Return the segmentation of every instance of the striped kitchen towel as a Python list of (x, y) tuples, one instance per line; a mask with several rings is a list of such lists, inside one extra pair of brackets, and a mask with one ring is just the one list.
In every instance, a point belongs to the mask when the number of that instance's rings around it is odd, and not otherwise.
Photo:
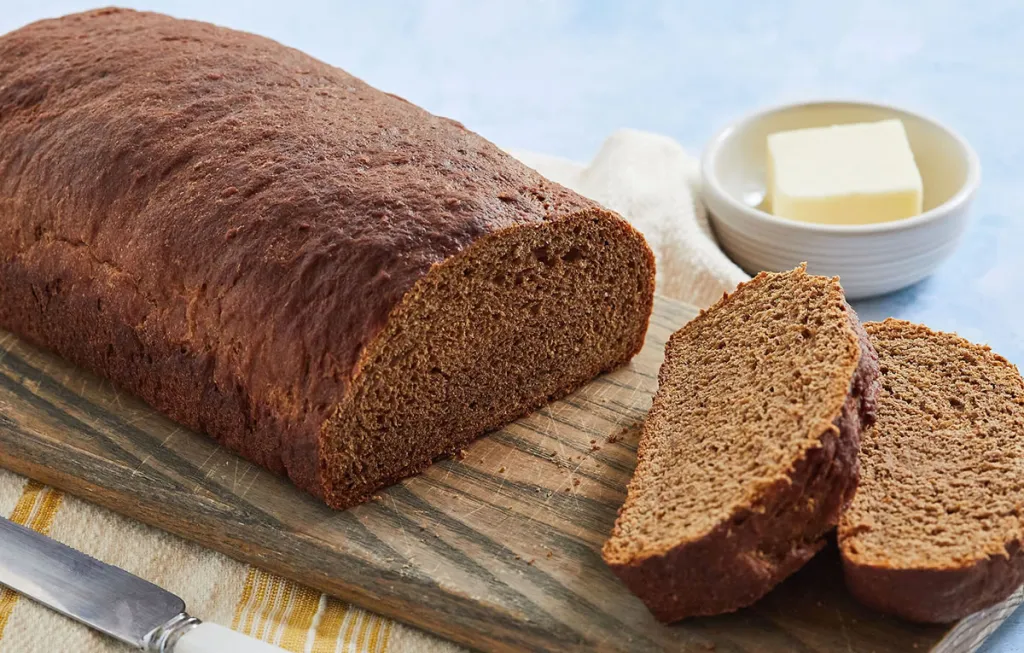
[[(141, 576), (184, 598), (192, 614), (275, 644), (288, 651), (319, 653), (379, 653), (400, 651), (453, 652), (458, 647), (300, 585), (121, 516), (8, 471), (0, 470), (0, 513), (15, 522), (48, 535), (76, 549)], [(122, 653), (130, 649), (2, 588), (0, 592), (0, 653)]]
[[(12, 473), (0, 470), (0, 514), (104, 561), (126, 569), (184, 598), (192, 615), (230, 627), (288, 650), (318, 653), (374, 653), (397, 652), (449, 653), (462, 650), (453, 644), (347, 604), (313, 590), (121, 516)], [(611, 136), (590, 166), (536, 154), (517, 153), (529, 166), (622, 214), (644, 233), (656, 255), (658, 267), (657, 292), (705, 307), (747, 277), (719, 251), (698, 198), (697, 162), (670, 138), (626, 129)], [(82, 653), (123, 652), (129, 649), (3, 589), (0, 593), (0, 653)]]

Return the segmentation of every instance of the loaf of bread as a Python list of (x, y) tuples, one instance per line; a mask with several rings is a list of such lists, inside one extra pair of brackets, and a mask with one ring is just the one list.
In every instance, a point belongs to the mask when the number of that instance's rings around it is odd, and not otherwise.
[(951, 622), (1002, 600), (1024, 583), (1024, 382), (1015, 367), (987, 347), (975, 345), (955, 335), (931, 331), (926, 327), (892, 319), (865, 325), (879, 356), (882, 386), (878, 401), (878, 422), (862, 435), (861, 461), (862, 477), (855, 499), (842, 516), (838, 536), (847, 586), (856, 597), (874, 608), (920, 622)]
[(874, 353), (836, 278), (810, 276), (803, 267), (781, 274), (762, 273), (700, 315), (671, 337), (659, 375), (659, 386), (640, 438), (637, 466), (611, 536), (603, 550), (604, 559), (659, 620), (668, 622), (691, 616), (729, 612), (753, 603), (814, 555), (852, 497), (858, 480), (857, 454), (860, 429), (872, 420), (879, 367)]
[(288, 475), (294, 483), (336, 507), (349, 506), (515, 418), (629, 360), (642, 346), (652, 305), (654, 260), (641, 235), (620, 218), (528, 169), (456, 122), (439, 118), (298, 51), (253, 35), (155, 14), (108, 9), (39, 22), (0, 37), (0, 326), (105, 376), (179, 422), (209, 435), (255, 462)]

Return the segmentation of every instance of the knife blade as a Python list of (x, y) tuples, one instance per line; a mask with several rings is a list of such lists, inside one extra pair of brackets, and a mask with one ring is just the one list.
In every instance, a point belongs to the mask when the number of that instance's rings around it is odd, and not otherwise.
[(0, 517), (0, 584), (130, 646), (154, 653), (200, 653), (224, 651), (280, 653), (281, 649), (211, 623), (205, 623), (187, 614), (184, 601), (175, 595), (120, 568), (104, 563), (41, 534)]

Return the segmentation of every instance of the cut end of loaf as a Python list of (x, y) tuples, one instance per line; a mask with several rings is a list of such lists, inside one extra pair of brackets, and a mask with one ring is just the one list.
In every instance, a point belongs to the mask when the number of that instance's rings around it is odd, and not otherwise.
[(782, 274), (760, 274), (693, 320), (670, 339), (659, 377), (659, 386), (640, 441), (637, 466), (627, 497), (602, 556), (661, 621), (726, 612), (751, 604), (809, 559), (822, 546), (824, 533), (834, 526), (856, 487), (858, 437), (861, 426), (872, 418), (877, 372), (875, 356), (836, 279), (812, 276), (802, 267)]
[(861, 601), (880, 610), (921, 622), (951, 622), (1003, 599), (1024, 581), (1024, 517), (1021, 513), (1024, 498), (1024, 382), (1015, 367), (986, 347), (975, 345), (953, 334), (936, 332), (920, 325), (892, 319), (865, 325), (879, 355), (882, 383), (876, 424), (862, 435), (861, 455), (862, 478), (856, 497), (840, 522), (839, 541), (848, 587)]
[(622, 366), (641, 349), (653, 303), (654, 259), (642, 236), (614, 214), (595, 209), (551, 222), (513, 227), (483, 238), (459, 254), (438, 265), (409, 292), (391, 316), (384, 331), (367, 348), (350, 391), (334, 416), (324, 425), (321, 435), (321, 469), (324, 499), (341, 509), (367, 499), (375, 490), (423, 470), (438, 458), (452, 454), (470, 441), (576, 389), (599, 374)]

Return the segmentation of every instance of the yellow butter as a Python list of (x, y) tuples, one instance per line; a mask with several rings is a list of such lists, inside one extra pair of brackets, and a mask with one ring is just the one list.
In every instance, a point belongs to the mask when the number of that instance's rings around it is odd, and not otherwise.
[(894, 119), (877, 122), (849, 124), (774, 133), (767, 137), (768, 165), (768, 198), (771, 212), (778, 216), (795, 220), (829, 224), (864, 224), (890, 221), (921, 214), (924, 188), (902, 121)]

